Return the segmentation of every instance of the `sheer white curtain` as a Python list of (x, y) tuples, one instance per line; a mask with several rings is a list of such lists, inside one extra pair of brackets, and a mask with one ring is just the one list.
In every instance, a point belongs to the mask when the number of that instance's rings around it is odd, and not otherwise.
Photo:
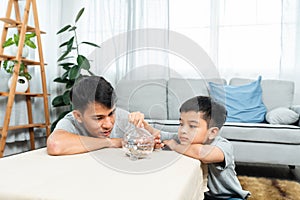
[[(149, 32), (145, 31), (138, 31), (144, 29), (161, 29), (168, 30), (168, 0), (154, 0), (150, 1), (142, 0), (138, 1), (110, 0), (89, 0), (82, 4), (86, 9), (85, 15), (81, 22), (84, 28), (78, 29), (81, 40), (90, 41), (100, 45), (101, 49), (94, 51), (94, 48), (86, 47), (85, 52), (90, 55), (92, 61), (93, 71), (96, 74), (105, 76), (111, 83), (116, 84), (120, 79), (127, 78), (135, 79), (156, 78), (160, 78), (168, 76), (168, 68), (156, 66), (168, 66), (168, 58), (167, 53), (155, 50), (150, 50), (145, 48), (141, 49), (135, 49), (140, 40), (148, 40)], [(113, 58), (108, 66), (104, 66), (100, 57), (108, 57), (107, 53), (114, 54)], [(168, 44), (168, 34), (166, 33), (163, 41), (166, 48)], [(121, 51), (127, 49), (126, 53)]]
[[(247, 76), (251, 78), (261, 75), (265, 78), (278, 78), (280, 56), (281, 0), (262, 0), (258, 1), (248, 0), (243, 1), (235, 0), (217, 0), (207, 1), (189, 0), (185, 1), (175, 0), (170, 3), (170, 29), (181, 33), (187, 36), (200, 45), (209, 55), (214, 62), (222, 77), (228, 79), (234, 76)], [(173, 59), (170, 61), (174, 66), (182, 64)], [(189, 72), (183, 71), (187, 76), (191, 76)]]
[[(214, 62), (221, 76), (228, 80), (233, 77), (242, 77), (256, 79), (260, 74), (264, 78), (293, 80), (296, 84), (296, 94), (295, 103), (300, 104), (300, 81), (299, 77), (300, 73), (300, 57), (298, 56), (300, 49), (300, 23), (300, 9), (299, 1), (295, 0), (221, 0), (214, 0), (210, 1), (200, 0), (188, 0), (184, 1), (174, 0), (170, 2), (170, 23), (169, 28), (185, 35), (201, 46), (209, 55)], [(183, 61), (175, 57), (170, 57), (170, 67), (179, 71), (186, 77), (194, 78), (194, 73), (183, 66), (188, 66)]]
[(300, 3), (298, 0), (283, 0), (282, 3), (282, 24), (281, 22), (282, 27), (281, 44), (282, 44), (281, 49), (280, 76), (280, 78), (285, 79), (290, 79), (296, 82), (295, 87), (296, 94), (294, 102), (300, 106), (300, 55)]

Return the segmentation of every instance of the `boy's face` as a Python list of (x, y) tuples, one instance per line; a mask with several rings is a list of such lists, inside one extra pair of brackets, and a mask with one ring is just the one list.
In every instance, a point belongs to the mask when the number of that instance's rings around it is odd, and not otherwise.
[(78, 121), (82, 123), (92, 136), (97, 137), (109, 137), (111, 133), (114, 126), (115, 120), (115, 112), (116, 108), (115, 107), (109, 108), (106, 107), (101, 104), (95, 102), (89, 104), (83, 113), (82, 113), (78, 111), (77, 117), (76, 117)]
[(178, 131), (178, 136), (181, 143), (182, 144), (204, 144), (207, 142), (208, 138), (208, 128), (207, 123), (202, 117), (203, 114), (201, 112), (189, 111), (187, 112), (181, 112), (180, 117), (180, 125)]

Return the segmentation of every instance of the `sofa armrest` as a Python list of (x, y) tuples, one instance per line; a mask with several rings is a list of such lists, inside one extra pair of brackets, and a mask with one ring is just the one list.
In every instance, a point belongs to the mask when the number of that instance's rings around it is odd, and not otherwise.
[(292, 105), (290, 109), (294, 111), (299, 114), (300, 114), (300, 105), (293, 105), (293, 107)]
[[(293, 107), (292, 105), (290, 109), (299, 114), (300, 116), (300, 105), (293, 105)], [(298, 126), (300, 126), (300, 120), (298, 120)]]

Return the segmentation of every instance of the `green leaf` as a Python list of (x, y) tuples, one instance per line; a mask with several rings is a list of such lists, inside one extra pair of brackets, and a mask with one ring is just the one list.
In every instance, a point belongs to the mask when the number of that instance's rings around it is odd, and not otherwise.
[(66, 71), (62, 76), (61, 78), (64, 80), (68, 80), (68, 77), (69, 71)]
[(62, 77), (58, 77), (54, 79), (53, 82), (63, 83), (67, 83), (69, 81), (65, 79), (60, 78)]
[(50, 132), (53, 132), (57, 124), (60, 119), (59, 119), (55, 120), (55, 121), (51, 123), (51, 128)]
[(84, 11), (85, 8), (82, 8), (78, 13), (75, 20), (75, 23), (79, 20)]
[(72, 88), (75, 82), (74, 80), (68, 80), (67, 84), (66, 85), (66, 89)]
[(63, 69), (67, 71), (68, 71), (72, 68), (68, 66), (67, 66), (63, 66)]
[(93, 46), (98, 48), (102, 48), (96, 44), (89, 42), (81, 42), (81, 44), (85, 44)]
[(65, 104), (63, 100), (63, 95), (58, 95), (60, 96), (56, 96), (52, 101), (52, 104), (54, 107), (65, 106)]
[(61, 119), (62, 118), (72, 110), (66, 110), (68, 111), (64, 111), (64, 112), (60, 114), (58, 118)]
[(71, 103), (70, 98), (70, 90), (68, 90), (64, 92), (63, 96), (63, 100), (66, 105), (70, 105), (70, 101)]
[(26, 45), (34, 49), (36, 49), (36, 45), (34, 44), (35, 43), (30, 40), (26, 40), (25, 43)]
[[(27, 80), (31, 80), (32, 76), (27, 72), (26, 72), (21, 76), (24, 76)], [(20, 75), (20, 74), (19, 73), (19, 75)]]
[(71, 52), (67, 51), (65, 52), (61, 55), (57, 61), (58, 62), (59, 62), (65, 59), (65, 57)]
[(35, 37), (37, 35), (34, 33), (29, 33), (25, 35), (25, 40), (29, 40), (31, 38)]
[(15, 63), (12, 61), (5, 60), (3, 63), (3, 67), (6, 72), (11, 74), (12, 72), (13, 74), (13, 70)]
[(74, 65), (74, 63), (68, 62), (66, 63), (61, 63), (58, 65), (63, 67), (66, 66)]
[(78, 55), (77, 60), (78, 65), (80, 68), (81, 69), (89, 70), (90, 68), (90, 64), (88, 59), (82, 55)]
[(19, 35), (18, 34), (14, 34), (14, 41), (16, 46), (18, 46), (19, 42)]
[(72, 67), (69, 71), (68, 76), (70, 80), (74, 80), (78, 78), (80, 74), (81, 69), (80, 68), (78, 65), (76, 65)]
[(57, 35), (64, 32), (70, 28), (71, 26), (72, 25), (67, 25), (61, 29), (56, 33)]
[(74, 41), (74, 36), (68, 41), (67, 46), (67, 51), (71, 52), (72, 50), (73, 45)]
[(68, 43), (68, 41), (67, 41), (63, 43), (58, 47), (60, 48), (67, 45)]
[(76, 28), (78, 27), (74, 26), (70, 29), (68, 30), (71, 31), (78, 29)]
[(12, 38), (9, 38), (8, 40), (3, 43), (2, 47), (4, 48), (10, 46), (14, 44), (14, 42)]
[(61, 66), (62, 66), (63, 69), (68, 71), (68, 69), (69, 71), (71, 67), (70, 66), (76, 65), (73, 63), (62, 63), (58, 65)]

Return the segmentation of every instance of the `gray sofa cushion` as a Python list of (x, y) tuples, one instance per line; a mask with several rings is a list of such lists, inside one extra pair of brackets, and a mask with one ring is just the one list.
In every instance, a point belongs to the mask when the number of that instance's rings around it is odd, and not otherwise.
[(262, 143), (266, 142), (267, 143), (294, 144), (300, 144), (300, 127), (291, 125), (275, 125), (263, 123), (232, 123), (226, 122), (220, 133), (222, 136), (230, 140), (239, 141), (249, 141)]
[[(294, 82), (290, 81), (282, 80), (269, 80), (265, 79), (267, 80), (262, 80), (261, 84), (263, 97), (262, 98), (265, 105), (268, 111), (269, 111), (275, 108), (282, 107), (286, 107), (288, 108), (292, 106), (294, 94)], [(229, 84), (232, 85), (241, 85), (252, 82), (253, 81), (252, 79), (234, 78), (230, 80)]]
[(168, 114), (168, 119), (173, 120), (178, 120), (179, 118), (179, 109), (181, 104), (188, 99), (197, 95), (209, 96), (208, 87), (208, 82), (212, 82), (220, 84), (226, 84), (226, 80), (222, 79), (183, 79), (171, 78), (168, 82)]
[(179, 120), (147, 120), (149, 124), (150, 124), (155, 128), (160, 130), (163, 131), (176, 134), (178, 133), (179, 124)]
[(266, 115), (266, 121), (271, 124), (280, 124), (284, 125), (284, 124), (288, 125), (289, 124), (293, 124), (299, 120), (299, 114), (292, 110), (288, 108), (283, 107), (279, 107), (269, 111)]
[(146, 119), (167, 119), (167, 115), (166, 90), (167, 84), (166, 80), (162, 79), (156, 79), (154, 80), (122, 80), (117, 84), (116, 89), (116, 93), (118, 98), (117, 102), (117, 106), (129, 111), (130, 112), (139, 111), (144, 113)]

